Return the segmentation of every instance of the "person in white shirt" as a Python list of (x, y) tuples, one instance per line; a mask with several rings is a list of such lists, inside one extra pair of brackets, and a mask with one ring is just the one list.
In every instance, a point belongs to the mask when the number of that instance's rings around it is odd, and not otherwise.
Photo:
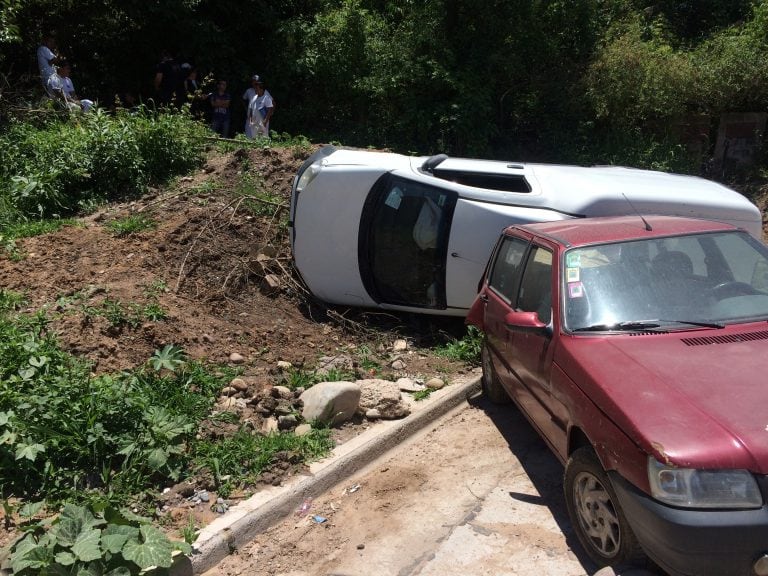
[[(246, 110), (247, 110), (252, 100), (256, 95), (256, 87), (260, 78), (258, 74), (251, 77), (251, 86), (244, 92), (242, 97), (245, 102)], [(245, 136), (250, 139), (254, 138), (253, 125), (249, 121), (246, 113), (246, 119), (244, 129)]]
[(71, 67), (67, 61), (62, 61), (57, 71), (49, 77), (47, 85), (49, 91), (66, 104), (72, 110), (81, 110), (85, 112), (89, 111), (94, 104), (92, 100), (80, 99), (75, 92), (74, 86), (70, 76)]
[(55, 65), (59, 63), (61, 59), (54, 51), (56, 48), (56, 39), (54, 34), (50, 33), (44, 37), (43, 42), (37, 49), (37, 59), (41, 81), (44, 89), (48, 90), (48, 80), (55, 72)]
[(254, 137), (269, 137), (269, 124), (275, 108), (274, 100), (269, 92), (265, 90), (263, 81), (259, 77), (259, 80), (255, 81), (256, 94), (249, 104), (247, 121), (252, 127)]

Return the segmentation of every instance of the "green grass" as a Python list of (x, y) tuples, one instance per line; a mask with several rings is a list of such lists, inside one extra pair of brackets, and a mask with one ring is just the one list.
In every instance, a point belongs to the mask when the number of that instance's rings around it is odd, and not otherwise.
[(453, 339), (446, 344), (438, 347), (434, 350), (437, 355), (453, 360), (464, 362), (473, 365), (479, 365), (483, 338), (482, 334), (475, 326), (468, 326), (466, 333), (461, 339)]
[(140, 232), (156, 228), (156, 224), (152, 219), (142, 215), (131, 215), (121, 218), (112, 220), (106, 223), (107, 229), (114, 235), (118, 237), (123, 237)]
[(220, 479), (228, 476), (237, 478), (243, 483), (251, 483), (256, 481), (259, 475), (275, 461), (275, 455), (280, 452), (290, 452), (297, 455), (303, 462), (311, 461), (327, 455), (333, 446), (329, 429), (314, 429), (306, 436), (297, 436), (290, 432), (267, 435), (254, 434), (248, 428), (241, 428), (237, 433), (230, 437), (215, 441), (203, 440), (195, 445), (193, 459), (198, 468), (214, 471), (214, 476), (217, 486), (227, 484)]

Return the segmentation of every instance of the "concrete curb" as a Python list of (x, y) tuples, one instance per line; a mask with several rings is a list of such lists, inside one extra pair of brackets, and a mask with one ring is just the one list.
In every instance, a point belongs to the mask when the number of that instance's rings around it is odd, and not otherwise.
[(295, 511), (307, 497), (314, 496), (326, 491), (402, 442), (463, 402), (480, 389), (480, 377), (474, 376), (456, 381), (435, 395), (434, 400), (402, 420), (393, 422), (347, 453), (329, 458), (319, 471), (308, 477), (303, 477), (284, 487), (260, 504), (248, 505), (249, 501), (240, 504), (201, 532), (190, 557), (180, 559), (171, 569), (171, 576), (183, 576), (198, 575), (214, 567), (235, 550), (244, 546), (256, 536)]

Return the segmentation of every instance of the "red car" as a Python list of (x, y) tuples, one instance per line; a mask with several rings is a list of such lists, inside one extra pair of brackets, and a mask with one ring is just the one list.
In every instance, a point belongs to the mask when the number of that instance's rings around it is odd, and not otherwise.
[(768, 284), (768, 248), (739, 228), (715, 222), (683, 218), (639, 215), (630, 217), (592, 218), (507, 227), (495, 247), (467, 321), (484, 331), (483, 390), (493, 402), (514, 401), (565, 466), (564, 491), (571, 522), (581, 543), (597, 565), (636, 564), (651, 559), (671, 575), (768, 576)]

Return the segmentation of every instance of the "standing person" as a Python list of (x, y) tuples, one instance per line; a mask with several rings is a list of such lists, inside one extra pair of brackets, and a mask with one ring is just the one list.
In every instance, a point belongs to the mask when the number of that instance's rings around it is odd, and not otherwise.
[(48, 80), (55, 72), (55, 65), (59, 63), (61, 58), (55, 51), (57, 47), (56, 37), (53, 33), (49, 33), (44, 36), (42, 44), (37, 49), (36, 53), (40, 76), (43, 87), (49, 95), (51, 95), (48, 91)]
[(168, 50), (161, 51), (161, 61), (155, 68), (154, 86), (156, 94), (156, 102), (158, 106), (166, 106), (171, 104), (177, 87), (179, 72), (179, 67), (171, 54)]
[(269, 92), (265, 89), (263, 80), (260, 77), (256, 82), (256, 95), (251, 101), (249, 105), (247, 122), (252, 126), (254, 137), (269, 137), (269, 124), (275, 108), (274, 100)]
[(212, 111), (212, 122), (211, 127), (216, 133), (223, 137), (227, 137), (229, 132), (230, 114), (230, 107), (231, 99), (230, 95), (227, 91), (227, 82), (224, 80), (219, 80), (217, 84), (217, 90), (210, 95), (210, 100)]
[(253, 126), (249, 120), (247, 111), (253, 98), (256, 97), (256, 87), (260, 79), (259, 75), (253, 75), (251, 79), (251, 85), (244, 93), (242, 97), (245, 102), (246, 112), (246, 119), (244, 129), (245, 136), (250, 139), (254, 138)]
[[(49, 87), (53, 90), (61, 91), (64, 101), (70, 104), (76, 104), (84, 112), (88, 112), (95, 103), (87, 99), (80, 99), (77, 95), (72, 81), (70, 77), (71, 67), (68, 61), (64, 60), (60, 64), (56, 73), (49, 78)], [(59, 78), (54, 81), (57, 76)]]

